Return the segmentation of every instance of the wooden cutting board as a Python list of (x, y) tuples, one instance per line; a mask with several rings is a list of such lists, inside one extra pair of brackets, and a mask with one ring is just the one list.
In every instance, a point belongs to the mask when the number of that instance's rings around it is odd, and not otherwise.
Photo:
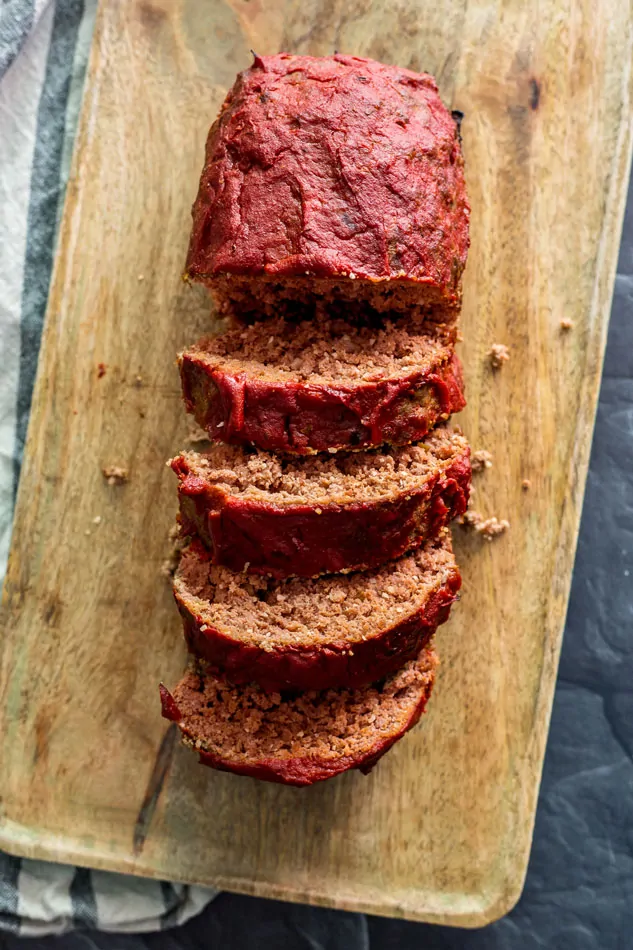
[[(477, 927), (505, 913), (517, 901), (525, 874), (582, 502), (631, 152), (632, 17), (629, 3), (605, 0), (392, 0), (102, 0), (47, 318), (2, 609), (4, 640), (0, 672), (0, 847), (17, 854), (218, 886), (231, 890), (429, 921)], [(446, 103), (465, 112), (463, 131), (472, 214), (472, 248), (466, 276), (462, 349), (470, 403), (461, 420), (475, 448), (491, 450), (495, 466), (476, 480), (476, 507), (511, 521), (509, 533), (492, 543), (455, 531), (464, 578), (463, 599), (438, 637), (443, 664), (436, 693), (424, 721), (367, 778), (357, 773), (302, 791), (200, 769), (159, 715), (157, 681), (175, 682), (185, 661), (177, 616), (162, 569), (176, 506), (176, 480), (163, 464), (188, 438), (174, 358), (176, 351), (211, 326), (206, 294), (180, 281), (206, 131), (237, 71), (250, 63), (249, 49), (327, 54), (337, 49), (435, 73)], [(495, 341), (510, 346), (511, 361), (495, 374), (485, 355)], [(101, 469), (115, 464), (130, 471), (125, 485), (108, 485)]]

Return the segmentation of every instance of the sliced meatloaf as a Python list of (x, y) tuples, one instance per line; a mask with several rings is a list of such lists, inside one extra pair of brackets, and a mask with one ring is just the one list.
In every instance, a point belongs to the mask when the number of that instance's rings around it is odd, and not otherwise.
[(404, 444), (420, 440), (439, 421), (464, 408), (462, 370), (451, 341), (439, 333), (428, 335), (414, 322), (404, 319), (396, 324), (388, 321), (377, 326), (353, 325), (337, 319), (295, 324), (279, 318), (233, 329), (220, 336), (202, 342), (179, 356), (185, 406), (213, 439), (231, 443), (250, 443), (269, 451), (306, 455), (321, 451), (379, 447), (382, 443)]
[(294, 786), (307, 786), (352, 769), (368, 772), (381, 756), (419, 720), (432, 690), (438, 660), (432, 648), (425, 648), (418, 656), (393, 675), (378, 684), (359, 688), (309, 692), (292, 697), (266, 693), (254, 686), (236, 687), (219, 678), (204, 664), (199, 663), (185, 675), (172, 694), (161, 684), (160, 688), (163, 716), (178, 723), (184, 744), (199, 752), (200, 762), (214, 768)]
[(434, 536), (454, 517), (466, 511), (470, 481), (470, 450), (465, 437), (443, 425), (428, 435), (424, 442), (405, 447), (302, 458), (276, 456), (265, 452), (218, 444), (205, 455), (187, 451), (170, 462), (179, 479), (180, 519), (184, 534), (197, 534), (212, 552), (213, 562), (238, 571), (247, 571), (282, 578), (292, 576), (314, 577), (321, 574), (371, 568), (396, 558)]
[(456, 321), (460, 306), (462, 273), (467, 258), (469, 221), (458, 120), (443, 106), (433, 77), (362, 58), (339, 55), (321, 58), (283, 54), (259, 58), (238, 77), (209, 133), (198, 195), (193, 208), (193, 227), (187, 262), (188, 276), (208, 283), (221, 307), (248, 318), (279, 313), (313, 312), (340, 304), (364, 311), (418, 312), (444, 324)]
[(325, 576), (317, 579), (294, 578), (282, 581), (233, 571), (213, 565), (210, 553), (196, 538), (184, 550), (174, 580), (174, 594), (183, 620), (185, 635), (190, 651), (211, 664), (236, 685), (254, 682), (266, 690), (295, 690), (364, 685), (387, 675), (417, 654), (439, 625), (446, 620), (462, 581), (453, 556), (449, 531), (445, 528), (438, 538), (397, 561), (366, 572)]

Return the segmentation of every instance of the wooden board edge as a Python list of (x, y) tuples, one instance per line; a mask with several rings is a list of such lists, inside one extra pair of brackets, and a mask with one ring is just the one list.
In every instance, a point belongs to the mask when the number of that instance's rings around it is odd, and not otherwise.
[[(383, 900), (362, 899), (350, 894), (333, 896), (327, 892), (295, 888), (222, 875), (215, 877), (211, 880), (192, 877), (179, 882), (190, 885), (212, 888), (237, 894), (350, 912), (361, 913), (392, 919), (476, 929), (498, 920), (512, 909), (520, 897), (524, 884), (526, 868), (514, 877), (502, 883), (497, 892), (489, 893), (479, 900), (472, 898), (465, 901), (463, 910), (441, 912), (428, 908), (428, 903), (421, 894), (421, 901), (389, 899), (381, 892)], [(49, 861), (65, 865), (89, 867), (95, 870), (131, 875), (152, 880), (165, 880), (165, 870), (131, 858), (95, 852), (89, 848), (62, 842), (56, 835), (38, 835), (13, 822), (0, 822), (0, 850), (19, 858)]]
[(602, 232), (599, 242), (599, 260), (595, 280), (592, 314), (600, 332), (596, 350), (598, 354), (593, 372), (584, 378), (576, 424), (575, 451), (570, 461), (567, 479), (571, 492), (570, 516), (562, 522), (557, 548), (557, 556), (564, 561), (560, 573), (565, 578), (566, 592), (561, 617), (554, 601), (546, 626), (546, 652), (540, 678), (538, 699), (535, 710), (532, 734), (535, 740), (530, 755), (535, 767), (533, 802), (524, 802), (528, 820), (523, 822), (526, 846), (515, 867), (520, 884), (488, 909), (488, 916), (478, 926), (493, 922), (508, 913), (518, 902), (525, 884), (536, 818), (537, 805), (551, 720), (559, 663), (566, 623), (596, 420), (620, 245), (633, 162), (633, 103), (630, 96), (633, 62), (629, 60), (629, 68), (622, 81), (623, 99), (623, 118), (619, 132), (619, 147), (614, 154), (613, 171), (604, 213)]
[(48, 405), (45, 395), (47, 383), (46, 366), (50, 337), (59, 332), (54, 319), (59, 300), (64, 294), (64, 271), (67, 254), (71, 253), (73, 226), (81, 208), (80, 184), (83, 151), (89, 146), (91, 118), (95, 111), (100, 91), (99, 67), (105, 18), (105, 3), (100, 0), (94, 26), (69, 174), (59, 226), (34, 382), (22, 463), (15, 501), (12, 531), (6, 570), (0, 597), (0, 631), (10, 616), (9, 591), (15, 586), (12, 579), (20, 570), (15, 540), (20, 531), (21, 513), (28, 504), (26, 483), (30, 474), (29, 469), (38, 453), (34, 451), (40, 431), (46, 426), (42, 417)]
[[(597, 355), (592, 373), (584, 376), (576, 422), (574, 448), (566, 480), (570, 489), (567, 517), (563, 517), (556, 550), (559, 563), (558, 576), (564, 578), (565, 591), (564, 602), (560, 605), (552, 597), (544, 634), (545, 651), (531, 733), (533, 742), (528, 754), (534, 766), (534, 786), (523, 803), (529, 819), (522, 822), (526, 846), (523, 850), (522, 883), (515, 897), (502, 912), (485, 922), (492, 922), (510, 911), (520, 896), (525, 882), (536, 818), (537, 805), (551, 720), (559, 663), (566, 623), (596, 420), (620, 245), (629, 187), (633, 174), (633, 102), (630, 95), (633, 76), (633, 59), (629, 59), (629, 69), (622, 77), (623, 118), (620, 126), (618, 146), (613, 156), (611, 181), (605, 207), (602, 231), (599, 241), (599, 261), (596, 272), (591, 314), (598, 331), (595, 351)], [(591, 356), (592, 348), (587, 347), (587, 354)]]
[(496, 902), (491, 903), (477, 925), (458, 924), (465, 927), (486, 925), (506, 915), (518, 902), (525, 884), (536, 818), (537, 807), (552, 713), (559, 663), (566, 623), (596, 420), (620, 245), (629, 186), (633, 173), (633, 103), (628, 92), (631, 87), (633, 64), (630, 60), (628, 72), (623, 76), (623, 119), (620, 126), (619, 147), (614, 154), (610, 188), (605, 207), (593, 301), (591, 310), (599, 332), (596, 350), (598, 354), (593, 373), (584, 377), (576, 424), (575, 452), (570, 460), (567, 482), (570, 487), (569, 517), (563, 519), (556, 550), (558, 558), (563, 561), (559, 575), (564, 577), (566, 592), (561, 614), (554, 598), (547, 620), (544, 636), (546, 651), (542, 668), (531, 734), (535, 740), (529, 754), (534, 766), (535, 784), (523, 804), (528, 817), (521, 823), (523, 842), (515, 861), (513, 884)]

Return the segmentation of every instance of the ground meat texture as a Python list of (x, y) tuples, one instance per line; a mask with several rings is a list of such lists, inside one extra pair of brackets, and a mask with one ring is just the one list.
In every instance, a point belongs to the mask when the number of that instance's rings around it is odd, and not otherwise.
[(425, 648), (416, 658), (382, 682), (362, 688), (309, 692), (293, 697), (264, 693), (253, 685), (236, 688), (217, 676), (204, 664), (197, 663), (179, 683), (172, 694), (161, 684), (161, 703), (164, 717), (177, 722), (185, 744), (199, 752), (200, 762), (218, 769), (294, 786), (306, 786), (355, 768), (367, 773), (381, 756), (419, 720), (432, 690), (438, 660), (433, 648)]
[(425, 442), (405, 447), (304, 458), (280, 457), (259, 451), (247, 452), (241, 448), (217, 444), (205, 455), (187, 451), (170, 462), (179, 479), (180, 519), (184, 534), (197, 534), (211, 551), (213, 562), (238, 571), (246, 571), (281, 578), (292, 576), (314, 577), (321, 574), (372, 568), (396, 558), (437, 535), (450, 519), (466, 512), (470, 481), (469, 446), (462, 435), (443, 426), (430, 433)]
[(433, 426), (464, 407), (462, 370), (449, 335), (424, 332), (416, 321), (404, 318), (396, 324), (388, 320), (374, 325), (358, 325), (335, 319), (297, 324), (278, 318), (234, 329), (183, 352), (179, 359), (185, 406), (213, 439), (235, 444), (253, 444), (268, 451), (305, 455), (328, 450), (375, 448), (385, 443), (406, 444), (422, 439)]
[(252, 66), (239, 75), (209, 133), (198, 195), (193, 208), (193, 226), (187, 262), (187, 275), (210, 286), (220, 306), (248, 319), (283, 311), (293, 315), (346, 306), (362, 311), (418, 312), (445, 324), (457, 320), (461, 298), (461, 280), (469, 243), (469, 206), (466, 197), (458, 123), (441, 101), (433, 77), (362, 58), (339, 55), (321, 58), (283, 54), (256, 58)]
[(256, 683), (266, 691), (319, 689), (365, 685), (391, 673), (418, 653), (440, 624), (446, 620), (462, 581), (452, 553), (450, 533), (446, 528), (440, 536), (409, 555), (367, 572), (326, 576), (318, 579), (295, 578), (282, 581), (245, 573), (239, 574), (213, 564), (208, 550), (195, 538), (183, 552), (174, 581), (174, 593), (183, 621), (185, 638), (191, 652), (210, 663), (233, 684)]

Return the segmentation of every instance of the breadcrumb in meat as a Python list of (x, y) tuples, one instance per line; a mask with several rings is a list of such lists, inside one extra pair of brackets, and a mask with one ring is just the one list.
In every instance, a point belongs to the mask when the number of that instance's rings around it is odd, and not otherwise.
[(294, 575), (308, 577), (376, 566), (414, 549), (436, 534), (451, 520), (466, 510), (470, 484), (469, 448), (465, 438), (441, 424), (421, 442), (403, 447), (384, 446), (379, 450), (286, 458), (262, 451), (245, 452), (241, 447), (217, 444), (204, 454), (188, 451), (171, 460), (171, 466), (179, 479), (180, 519), (187, 534), (196, 534), (213, 554), (215, 563), (240, 572), (248, 561), (252, 572), (281, 578)]
[(203, 340), (180, 355), (179, 362), (186, 409), (214, 439), (233, 444), (251, 444), (276, 452), (304, 455), (348, 449), (353, 450), (413, 442), (424, 437), (434, 425), (465, 406), (461, 366), (455, 353), (450, 332), (445, 329), (429, 332), (412, 319), (386, 320), (370, 325), (340, 319), (294, 322), (273, 317), (246, 327), (233, 326), (226, 334)]
[(172, 694), (161, 686), (161, 698), (164, 716), (178, 723), (184, 744), (200, 752), (200, 761), (213, 767), (292, 785), (308, 785), (353, 768), (368, 770), (385, 751), (417, 722), (431, 693), (438, 661), (432, 647), (427, 647), (401, 669), (377, 683), (363, 687), (321, 691), (309, 690), (299, 694), (266, 693), (252, 684), (238, 688), (223, 679), (204, 663), (194, 663)]
[(233, 685), (257, 683), (265, 690), (316, 689), (365, 684), (390, 674), (418, 651), (439, 624), (445, 622), (461, 583), (451, 546), (450, 531), (445, 528), (441, 536), (411, 554), (368, 571), (330, 574), (316, 579), (292, 578), (281, 580), (233, 571), (213, 564), (209, 553), (196, 538), (183, 551), (174, 580), (174, 591), (190, 651), (224, 670)]

